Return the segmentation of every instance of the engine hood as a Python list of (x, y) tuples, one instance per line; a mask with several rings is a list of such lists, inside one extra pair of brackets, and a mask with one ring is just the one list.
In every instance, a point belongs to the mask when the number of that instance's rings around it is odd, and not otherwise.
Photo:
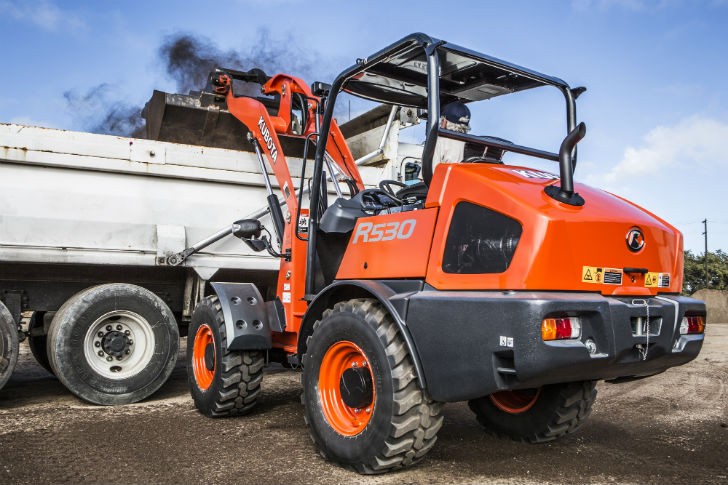
[[(466, 289), (560, 290), (600, 292), (605, 295), (654, 295), (661, 292), (680, 293), (682, 285), (683, 259), (682, 236), (678, 230), (650, 212), (624, 199), (599, 189), (576, 183), (574, 188), (585, 200), (584, 206), (571, 206), (552, 199), (543, 190), (548, 186), (560, 183), (556, 175), (524, 167), (486, 164), (443, 164), (438, 167), (428, 194), (427, 207), (439, 207), (440, 213), (433, 243), (428, 282), (437, 288)], [(460, 202), (470, 202), (511, 218), (521, 225), (522, 231), (517, 241), (487, 240), (488, 247), (514, 246), (507, 269), (499, 273), (473, 274), (453, 274), (442, 269), (442, 261), (446, 248), (446, 241), (455, 208)]]

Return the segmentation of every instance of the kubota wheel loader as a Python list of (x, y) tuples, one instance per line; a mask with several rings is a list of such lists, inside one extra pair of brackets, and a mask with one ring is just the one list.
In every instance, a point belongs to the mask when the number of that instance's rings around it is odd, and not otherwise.
[[(551, 441), (577, 429), (591, 412), (597, 380), (621, 381), (653, 375), (696, 358), (703, 343), (706, 310), (703, 302), (680, 296), (683, 266), (682, 235), (665, 221), (621, 198), (573, 181), (577, 142), (585, 135), (585, 125), (577, 122), (575, 100), (584, 88), (571, 88), (564, 81), (421, 34), (412, 34), (353, 65), (338, 75), (331, 86), (315, 82), (311, 90), (300, 80), (283, 74), (264, 81), (263, 92), (279, 99), (278, 112), (271, 115), (258, 99), (236, 95), (232, 83), (241, 73), (218, 71), (211, 76), (215, 90), (231, 114), (247, 126), (266, 181), (276, 242), (258, 220), (238, 221), (235, 234), (256, 250), (267, 250), (281, 258), (277, 290), (267, 301), (253, 284), (212, 283), (213, 292), (197, 305), (188, 335), (188, 364), (191, 392), (198, 410), (211, 417), (245, 413), (255, 406), (266, 360), (302, 366), (302, 398), (307, 426), (316, 445), (326, 458), (364, 473), (376, 473), (416, 464), (433, 446), (442, 423), (442, 402), (468, 401), (479, 422), (491, 433), (529, 442)], [(422, 155), (423, 182), (402, 188), (385, 180), (378, 189), (365, 189), (333, 115), (338, 94), (345, 92), (381, 103), (421, 108), (427, 112), (427, 136)], [(495, 138), (447, 130), (438, 125), (441, 106), (454, 100), (470, 103), (534, 88), (557, 88), (566, 102), (566, 135), (557, 154)], [(312, 173), (304, 160), (299, 186), (294, 186), (278, 134), (302, 138), (316, 146)], [(463, 163), (440, 163), (432, 170), (435, 147), (440, 138), (461, 140), (485, 155)], [(559, 175), (504, 163), (489, 150), (515, 153), (558, 162)], [(266, 160), (275, 175), (287, 208), (285, 216), (267, 175)], [(304, 119), (292, 123), (291, 108), (295, 103)], [(332, 188), (339, 196), (329, 205), (327, 195)], [(303, 192), (309, 192), (310, 204), (303, 208)]]

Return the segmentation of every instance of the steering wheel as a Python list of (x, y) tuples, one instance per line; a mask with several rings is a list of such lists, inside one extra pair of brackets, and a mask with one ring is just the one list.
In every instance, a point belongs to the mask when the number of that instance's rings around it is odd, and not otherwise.
[(503, 164), (503, 160), (499, 160), (490, 157), (476, 156), (465, 158), (462, 163), (486, 163), (499, 164)]
[(391, 196), (396, 198), (396, 192), (391, 186), (396, 186), (400, 188), (404, 188), (407, 187), (407, 184), (398, 181), (392, 180), (383, 180), (379, 182), (379, 188), (386, 193)]

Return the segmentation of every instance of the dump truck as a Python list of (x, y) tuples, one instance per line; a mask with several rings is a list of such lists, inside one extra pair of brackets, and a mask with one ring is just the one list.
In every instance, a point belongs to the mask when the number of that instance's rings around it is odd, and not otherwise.
[[(258, 159), (246, 139), (247, 127), (211, 101), (215, 94), (203, 91), (187, 94), (154, 92), (145, 109), (145, 138), (129, 138), (13, 124), (0, 123), (0, 388), (8, 381), (16, 364), (20, 341), (26, 340), (36, 360), (77, 396), (91, 403), (107, 405), (128, 404), (148, 397), (167, 380), (176, 362), (180, 335), (185, 335), (195, 304), (207, 294), (210, 281), (254, 282), (258, 288), (275, 288), (279, 263), (271, 254), (254, 252), (232, 235), (240, 218), (267, 217), (266, 192)], [(379, 110), (352, 119), (343, 129), (359, 148), (361, 169), (369, 184), (376, 184), (386, 167), (401, 167), (396, 153), (399, 127), (412, 123), (400, 118), (400, 110)], [(302, 140), (281, 135), (292, 169), (300, 168)], [(272, 114), (278, 116), (282, 108), (300, 116), (300, 105), (280, 107), (280, 100), (260, 97)], [(252, 69), (246, 83), (250, 87), (269, 78), (261, 71)]]
[[(467, 401), (486, 432), (532, 443), (552, 441), (578, 429), (590, 415), (599, 379), (617, 383), (653, 375), (695, 359), (703, 344), (706, 309), (702, 301), (680, 296), (683, 267), (682, 235), (672, 225), (627, 200), (574, 181), (578, 143), (586, 134), (586, 125), (577, 121), (576, 99), (584, 90), (559, 79), (417, 32), (359, 60), (329, 83), (310, 85), (286, 75), (266, 81), (263, 92), (303, 107), (295, 135), (289, 116), (270, 116), (264, 103), (235, 89), (238, 73), (221, 69), (210, 74), (216, 101), (247, 128), (266, 181), (271, 220), (265, 223), (255, 218), (239, 221), (235, 234), (255, 251), (274, 253), (280, 264), (274, 292), (268, 294), (253, 282), (215, 281), (193, 311), (187, 342), (187, 365), (191, 394), (198, 410), (209, 417), (243, 415), (253, 410), (260, 395), (264, 366), (271, 361), (302, 369), (302, 400), (306, 425), (316, 447), (325, 458), (363, 473), (380, 473), (416, 464), (433, 448), (443, 422), (442, 403)], [(354, 159), (333, 119), (341, 93), (416, 111), (426, 122), (426, 140), (421, 154), (422, 181), (412, 185), (384, 179), (376, 188), (365, 187)], [(533, 89), (556, 89), (565, 99), (565, 131), (558, 153), (519, 144), (494, 135), (452, 130), (440, 122), (441, 109), (450, 103), (472, 104)], [(314, 165), (311, 174), (295, 182), (279, 135), (295, 136), (315, 146), (302, 156), (302, 166)], [(462, 142), (477, 154), (464, 160), (432, 160), (440, 140)], [(509, 152), (557, 164), (556, 174), (526, 165), (506, 165)], [(283, 191), (274, 192), (270, 171)], [(279, 215), (283, 201), (290, 217)], [(229, 421), (228, 426), (244, 426), (245, 421)]]

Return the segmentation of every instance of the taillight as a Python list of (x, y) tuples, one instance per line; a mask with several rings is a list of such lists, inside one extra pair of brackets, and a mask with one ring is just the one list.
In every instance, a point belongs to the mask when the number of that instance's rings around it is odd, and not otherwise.
[(705, 326), (705, 318), (702, 316), (685, 316), (682, 320), (679, 331), (681, 335), (690, 334), (699, 334), (704, 332)]
[(542, 325), (542, 337), (544, 341), (567, 339), (575, 339), (580, 337), (581, 333), (581, 325), (579, 319), (575, 317), (565, 317), (563, 318), (548, 318), (543, 320)]

